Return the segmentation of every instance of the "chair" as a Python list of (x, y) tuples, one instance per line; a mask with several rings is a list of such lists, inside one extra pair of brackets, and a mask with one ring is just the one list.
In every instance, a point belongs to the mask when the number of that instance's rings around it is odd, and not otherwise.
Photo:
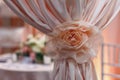
[(107, 44), (103, 43), (102, 46), (101, 62), (101, 69), (102, 69), (101, 73), (102, 77), (102, 80), (109, 80), (104, 78), (107, 77), (112, 78), (116, 80), (120, 80), (120, 45), (116, 44)]

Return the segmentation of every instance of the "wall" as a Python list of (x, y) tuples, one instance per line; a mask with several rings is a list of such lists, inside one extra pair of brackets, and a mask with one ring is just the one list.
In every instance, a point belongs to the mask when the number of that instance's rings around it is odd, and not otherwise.
[[(119, 13), (117, 17), (116, 15), (116, 18), (111, 22), (107, 28), (103, 31), (104, 43), (116, 44), (120, 44), (120, 15)], [(95, 64), (97, 72), (97, 73), (99, 80), (101, 80), (101, 53), (100, 51), (98, 55), (95, 59)], [(116, 68), (109, 68), (111, 69), (106, 68), (105, 70), (112, 72), (119, 73), (120, 75), (120, 69)], [(105, 78), (105, 80), (120, 80), (120, 79), (114, 79), (110, 77), (109, 78)]]

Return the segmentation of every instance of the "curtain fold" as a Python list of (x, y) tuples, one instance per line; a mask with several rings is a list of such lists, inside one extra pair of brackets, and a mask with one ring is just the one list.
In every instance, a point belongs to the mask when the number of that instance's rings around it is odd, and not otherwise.
[(78, 21), (84, 21), (94, 25), (98, 27), (98, 28), (103, 30), (103, 29), (107, 27), (108, 24), (112, 21), (119, 11), (120, 9), (120, 0), (4, 0), (9, 7), (12, 8), (15, 13), (16, 13), (27, 22), (37, 28), (41, 31), (47, 34), (53, 31), (53, 30), (56, 26), (65, 22)]

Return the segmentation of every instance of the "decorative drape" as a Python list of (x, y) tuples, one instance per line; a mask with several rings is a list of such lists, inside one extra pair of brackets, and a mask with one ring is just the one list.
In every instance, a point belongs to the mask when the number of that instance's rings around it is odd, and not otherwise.
[(92, 60), (96, 55), (97, 51), (97, 47), (101, 42), (102, 40), (101, 31), (107, 27), (107, 26), (114, 18), (120, 10), (120, 0), (4, 0), (7, 5), (20, 17), (28, 23), (32, 25), (42, 32), (48, 35), (48, 43), (46, 49), (47, 52), (49, 52), (49, 55), (55, 59), (55, 65), (53, 73), (53, 80), (97, 80), (97, 79), (94, 67)]

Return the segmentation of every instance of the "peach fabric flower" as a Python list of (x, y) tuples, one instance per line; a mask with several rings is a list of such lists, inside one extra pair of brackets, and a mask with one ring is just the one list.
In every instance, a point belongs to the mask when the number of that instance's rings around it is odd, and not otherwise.
[(67, 23), (60, 25), (62, 26), (57, 26), (60, 28), (55, 29), (53, 37), (51, 37), (50, 41), (52, 41), (52, 44), (50, 45), (54, 45), (55, 48), (56, 46), (56, 51), (58, 51), (60, 53), (65, 53), (65, 54), (69, 52), (75, 52), (73, 53), (79, 52), (82, 48), (86, 49), (84, 48), (88, 48), (84, 46), (89, 39), (90, 38), (99, 32), (96, 28), (90, 25), (86, 25), (86, 23), (82, 24), (84, 23), (78, 22), (70, 22), (72, 23)]
[(82, 44), (83, 40), (83, 37), (85, 36), (82, 36), (86, 34), (81, 31), (77, 29), (70, 29), (68, 30), (67, 30), (61, 33), (59, 37), (61, 38), (59, 39), (61, 39), (69, 45), (72, 46), (76, 46)]

